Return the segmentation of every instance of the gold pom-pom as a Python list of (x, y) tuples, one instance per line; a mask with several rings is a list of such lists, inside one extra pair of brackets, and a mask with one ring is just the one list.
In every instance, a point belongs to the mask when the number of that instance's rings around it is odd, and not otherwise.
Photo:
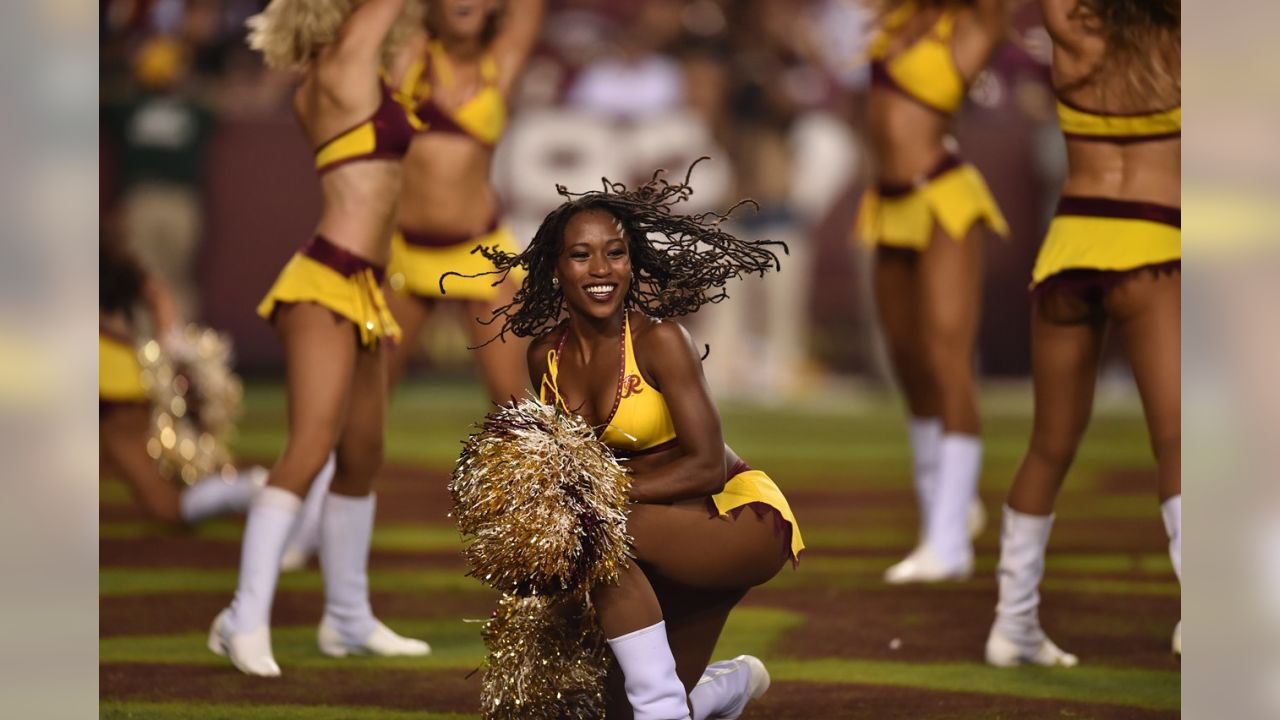
[(454, 502), (452, 513), (462, 534), (472, 538), (464, 553), (471, 567), (470, 574), (500, 591), (520, 596), (561, 594), (588, 590), (600, 582), (614, 582), (631, 546), (626, 533), (626, 503), (630, 477), (582, 418), (530, 399), (492, 411), (465, 444), (449, 485)]
[(148, 453), (158, 461), (162, 473), (188, 484), (212, 473), (233, 471), (231, 454), (228, 447), (240, 409), (242, 394), (241, 382), (230, 367), (232, 354), (229, 338), (210, 329), (192, 324), (183, 328), (169, 353), (155, 339), (144, 343), (138, 353), (142, 369), (142, 381), (152, 405), (152, 436), (147, 445)]
[(606, 642), (585, 596), (573, 596), (558, 600), (544, 596), (520, 597), (508, 595), (501, 599), (492, 619), (486, 623), (483, 636), (490, 655), (482, 677), (481, 702), (483, 717), (489, 720), (594, 720), (604, 716), (604, 681), (608, 666)]

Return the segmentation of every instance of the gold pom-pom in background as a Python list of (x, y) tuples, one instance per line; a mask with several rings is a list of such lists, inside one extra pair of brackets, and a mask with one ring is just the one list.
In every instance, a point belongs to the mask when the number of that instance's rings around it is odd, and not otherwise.
[(183, 328), (170, 354), (155, 340), (146, 341), (138, 351), (143, 383), (152, 405), (152, 435), (147, 444), (148, 453), (158, 461), (162, 473), (188, 484), (215, 472), (234, 472), (228, 444), (234, 431), (242, 400), (242, 384), (230, 367), (232, 355), (230, 340), (214, 330), (192, 324)]
[(464, 445), (449, 486), (454, 503), (452, 513), (462, 534), (471, 540), (464, 552), (474, 576), (501, 592), (519, 595), (551, 595), (588, 590), (599, 583), (615, 581), (629, 551), (625, 510), (629, 480), (627, 473), (581, 417), (558, 411), (555, 407), (530, 399), (492, 411)]

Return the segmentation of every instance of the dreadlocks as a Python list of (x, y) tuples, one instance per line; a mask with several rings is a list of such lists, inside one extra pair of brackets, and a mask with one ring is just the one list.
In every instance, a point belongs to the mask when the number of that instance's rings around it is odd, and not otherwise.
[[(665, 170), (657, 170), (648, 182), (633, 189), (602, 177), (603, 190), (574, 193), (557, 184), (557, 191), (566, 200), (543, 220), (527, 249), (517, 255), (483, 245), (474, 249), (493, 263), (496, 269), (479, 275), (496, 275), (495, 285), (503, 281), (514, 268), (522, 268), (528, 275), (510, 303), (494, 310), (485, 323), (503, 322), (494, 340), (509, 332), (521, 337), (532, 337), (558, 324), (564, 303), (561, 291), (552, 281), (562, 249), (564, 230), (570, 219), (583, 211), (600, 210), (609, 213), (620, 224), (627, 240), (634, 277), (625, 300), (627, 305), (658, 319), (691, 314), (707, 303), (717, 303), (728, 297), (724, 289), (729, 280), (781, 268), (772, 246), (788, 251), (784, 243), (766, 240), (743, 240), (722, 230), (721, 225), (738, 208), (755, 202), (743, 199), (723, 213), (710, 211), (691, 215), (675, 213), (673, 209), (693, 194), (689, 181), (693, 168), (706, 157), (692, 163), (682, 182), (671, 182), (661, 177)], [(446, 278), (456, 273), (445, 273), (439, 284), (444, 292)]]

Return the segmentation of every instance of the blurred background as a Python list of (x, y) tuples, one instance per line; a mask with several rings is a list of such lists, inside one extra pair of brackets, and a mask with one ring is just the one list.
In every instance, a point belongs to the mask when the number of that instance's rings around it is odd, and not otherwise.
[[(850, 231), (859, 196), (869, 176), (860, 127), (869, 75), (864, 56), (872, 13), (858, 0), (551, 0), (539, 44), (513, 97), (513, 121), (500, 146), (493, 176), (509, 220), (523, 242), (557, 201), (556, 183), (578, 190), (598, 187), (601, 176), (630, 183), (645, 180), (658, 167), (679, 175), (698, 156), (711, 156), (693, 175), (695, 209), (724, 208), (745, 196), (759, 201), (760, 211), (738, 215), (737, 233), (786, 241), (791, 250), (779, 275), (729, 288), (734, 301), (702, 312), (690, 322), (697, 341), (711, 345), (707, 374), (722, 399), (750, 390), (749, 401), (813, 397), (843, 386), (881, 386), (888, 382), (870, 302), (866, 252)], [(312, 232), (320, 201), (309, 150), (288, 109), (294, 77), (266, 69), (244, 43), (244, 20), (265, 4), (262, 0), (101, 0), (100, 201), (103, 225), (120, 231), (155, 270), (173, 280), (187, 316), (232, 334), (241, 371), (251, 377), (279, 375), (282, 355), (276, 337), (253, 309), (287, 258)], [(1030, 3), (1014, 19), (1019, 42), (1003, 47), (973, 86), (955, 127), (962, 154), (983, 171), (1014, 232), (1009, 240), (988, 239), (983, 323), (977, 363), (986, 378), (1024, 378), (1029, 367), (1027, 282), (1034, 255), (1056, 198), (1066, 160), (1047, 83), (1048, 40)], [(472, 373), (459, 324), (435, 321), (423, 340), (428, 360), (416, 370), (438, 378)], [(1108, 373), (1124, 380), (1124, 367)]]

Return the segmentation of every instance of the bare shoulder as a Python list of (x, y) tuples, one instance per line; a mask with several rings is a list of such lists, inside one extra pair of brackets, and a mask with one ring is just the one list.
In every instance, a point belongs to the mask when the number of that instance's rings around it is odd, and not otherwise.
[(547, 353), (555, 348), (563, 330), (565, 323), (562, 322), (554, 327), (545, 331), (530, 341), (527, 351), (528, 362), (531, 368), (537, 363), (545, 364)]
[(637, 361), (647, 368), (655, 362), (664, 363), (672, 361), (697, 360), (698, 356), (695, 351), (692, 336), (684, 326), (676, 320), (651, 318), (640, 313), (634, 313), (631, 317), (632, 336), (637, 354)]

